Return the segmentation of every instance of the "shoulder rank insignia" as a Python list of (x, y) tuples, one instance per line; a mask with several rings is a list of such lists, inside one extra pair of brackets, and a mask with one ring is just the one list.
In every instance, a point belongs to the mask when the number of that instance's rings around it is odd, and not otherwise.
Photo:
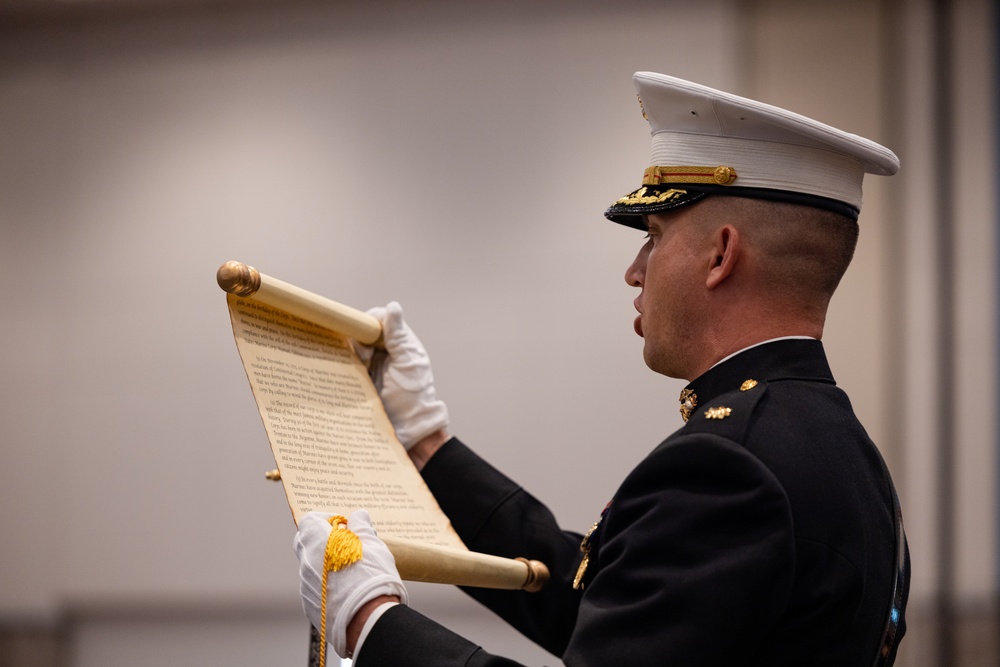
[(728, 407), (713, 407), (707, 409), (704, 414), (707, 419), (718, 420), (724, 419), (730, 416), (732, 412), (732, 409)]

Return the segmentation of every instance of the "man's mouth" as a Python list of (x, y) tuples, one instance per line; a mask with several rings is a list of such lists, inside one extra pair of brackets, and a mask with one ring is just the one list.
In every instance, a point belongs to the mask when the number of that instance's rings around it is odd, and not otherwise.
[(638, 311), (639, 315), (635, 318), (634, 323), (634, 330), (638, 336), (643, 337), (642, 326), (642, 311), (639, 296), (633, 302), (634, 307)]

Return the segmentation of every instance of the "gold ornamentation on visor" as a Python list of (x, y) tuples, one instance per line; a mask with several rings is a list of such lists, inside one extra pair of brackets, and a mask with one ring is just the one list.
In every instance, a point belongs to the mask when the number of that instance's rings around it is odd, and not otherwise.
[(645, 186), (616, 201), (614, 205), (627, 205), (625, 206), (655, 204), (676, 199), (688, 193), (687, 190), (672, 188), (662, 192), (650, 191)]
[(730, 185), (736, 180), (737, 176), (735, 169), (724, 165), (714, 167), (696, 166), (650, 166), (644, 172), (643, 185), (657, 185), (665, 183), (688, 183), (695, 184), (700, 183), (722, 185)]

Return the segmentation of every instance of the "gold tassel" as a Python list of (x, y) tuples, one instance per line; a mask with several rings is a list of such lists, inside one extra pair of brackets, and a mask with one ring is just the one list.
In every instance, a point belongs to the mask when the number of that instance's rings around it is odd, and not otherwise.
[(328, 575), (331, 571), (336, 572), (362, 559), (362, 544), (360, 538), (354, 533), (347, 529), (347, 519), (339, 515), (335, 515), (328, 519), (333, 528), (327, 542), (324, 559), (324, 571), (321, 595), (321, 633), (319, 667), (325, 667), (326, 639), (326, 616)]

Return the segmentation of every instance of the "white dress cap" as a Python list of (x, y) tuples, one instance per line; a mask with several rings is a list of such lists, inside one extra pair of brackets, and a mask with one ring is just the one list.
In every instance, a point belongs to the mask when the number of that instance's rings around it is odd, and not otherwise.
[(633, 76), (644, 117), (648, 120), (652, 136), (651, 157), (641, 188), (616, 201), (605, 214), (611, 220), (644, 229), (640, 216), (690, 203), (709, 194), (727, 194), (798, 202), (835, 210), (856, 218), (862, 203), (863, 174), (892, 175), (899, 169), (899, 160), (892, 151), (868, 139), (851, 134), (790, 111), (663, 74), (639, 72)]

